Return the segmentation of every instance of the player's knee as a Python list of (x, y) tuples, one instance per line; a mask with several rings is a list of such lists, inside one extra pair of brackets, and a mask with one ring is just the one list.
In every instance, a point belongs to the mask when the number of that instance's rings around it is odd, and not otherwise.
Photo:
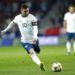
[(30, 55), (35, 53), (35, 52), (32, 48), (29, 52)]

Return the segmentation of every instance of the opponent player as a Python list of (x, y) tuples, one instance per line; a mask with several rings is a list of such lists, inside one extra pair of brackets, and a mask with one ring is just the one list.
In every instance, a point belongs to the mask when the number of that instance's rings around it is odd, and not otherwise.
[(69, 55), (71, 51), (70, 48), (71, 50), (71, 39), (73, 39), (73, 43), (74, 53), (75, 55), (75, 6), (73, 5), (69, 5), (69, 12), (66, 13), (64, 17), (64, 26), (66, 31), (67, 37), (66, 47), (67, 49), (67, 55)]
[(23, 46), (26, 50), (32, 59), (36, 64), (40, 66), (41, 70), (45, 71), (43, 70), (45, 70), (43, 65), (39, 58), (37, 57), (36, 52), (39, 53), (40, 51), (38, 37), (37, 35), (38, 33), (37, 21), (36, 17), (35, 17), (31, 14), (29, 13), (29, 9), (28, 5), (24, 3), (24, 4), (21, 5), (21, 14), (20, 14), (16, 16), (15, 17), (11, 23), (6, 27), (8, 28), (6, 28), (2, 31), (0, 32), (3, 34), (15, 25), (17, 25), (19, 28), (21, 35), (21, 41)]

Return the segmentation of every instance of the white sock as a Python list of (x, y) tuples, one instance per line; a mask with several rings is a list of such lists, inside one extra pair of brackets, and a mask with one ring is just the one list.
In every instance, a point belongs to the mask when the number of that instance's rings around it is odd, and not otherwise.
[(70, 52), (71, 46), (71, 42), (66, 41), (68, 42), (66, 44), (67, 52)]
[(39, 59), (36, 55), (35, 53), (30, 55), (32, 59), (36, 64), (40, 65), (41, 61)]
[(73, 43), (74, 51), (75, 53), (75, 42)]

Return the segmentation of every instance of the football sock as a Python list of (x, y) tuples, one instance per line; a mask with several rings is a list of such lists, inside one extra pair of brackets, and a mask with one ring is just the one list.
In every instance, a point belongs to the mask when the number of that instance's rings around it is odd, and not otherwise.
[(74, 54), (75, 52), (75, 41), (73, 44), (74, 50)]
[(35, 53), (34, 53), (30, 55), (32, 59), (36, 64), (40, 65), (41, 61), (39, 59), (36, 55)]
[(66, 44), (67, 52), (70, 53), (71, 43), (72, 42), (67, 42)]

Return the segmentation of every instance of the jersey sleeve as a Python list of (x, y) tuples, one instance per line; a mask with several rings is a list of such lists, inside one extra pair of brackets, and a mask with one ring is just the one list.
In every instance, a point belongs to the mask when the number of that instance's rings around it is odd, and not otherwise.
[(3, 30), (1, 31), (5, 33), (7, 31), (12, 28), (15, 24), (12, 22), (14, 21), (10, 22), (10, 24)]
[(17, 24), (18, 22), (18, 17), (16, 16), (13, 20), (13, 22)]
[(37, 26), (33, 26), (33, 39), (37, 40), (38, 38), (38, 27)]
[(32, 19), (32, 26), (37, 26), (37, 18), (33, 16)]
[(32, 18), (32, 22), (33, 30), (33, 39), (37, 40), (38, 39), (38, 35), (37, 37), (38, 33), (38, 28), (37, 23), (37, 19), (34, 15)]

